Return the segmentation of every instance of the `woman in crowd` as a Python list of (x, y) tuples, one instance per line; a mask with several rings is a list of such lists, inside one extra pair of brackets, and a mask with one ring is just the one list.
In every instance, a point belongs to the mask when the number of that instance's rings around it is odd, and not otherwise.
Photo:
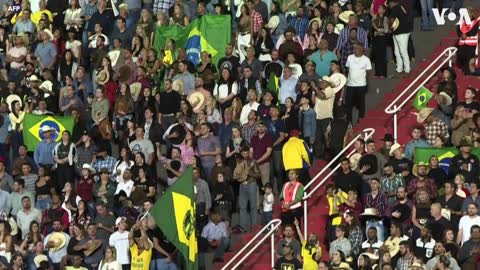
[(84, 200), (80, 200), (77, 204), (77, 212), (74, 214), (73, 221), (70, 223), (80, 228), (82, 228), (82, 231), (86, 229), (93, 217), (91, 216), (89, 212), (89, 208), (87, 204)]
[(99, 265), (99, 270), (122, 270), (122, 266), (117, 260), (117, 252), (115, 248), (116, 247), (108, 246), (105, 250), (105, 255)]
[(51, 194), (55, 193), (55, 186), (53, 182), (47, 172), (47, 169), (43, 166), (38, 167), (38, 179), (35, 184), (36, 206), (39, 210), (45, 210), (50, 208), (52, 204)]
[(62, 78), (65, 78), (66, 75), (68, 75), (75, 78), (78, 65), (77, 61), (75, 61), (74, 56), (71, 50), (67, 49), (64, 53), (64, 56), (58, 66), (57, 73), (57, 77), (58, 81), (62, 81)]
[(44, 241), (44, 237), (41, 233), (40, 228), (40, 224), (36, 221), (32, 221), (29, 228), (30, 228), (28, 235), (26, 236), (21, 244), (18, 249), (23, 252), (26, 253), (32, 251), (35, 245), (38, 241)]
[(132, 155), (129, 147), (125, 146), (120, 149), (120, 156), (116, 163), (114, 167), (114, 178), (117, 183), (123, 182), (123, 173), (124, 173), (126, 169), (130, 169), (134, 164), (134, 160), (131, 160)]
[(75, 175), (74, 162), (76, 158), (77, 151), (75, 145), (71, 140), (71, 136), (69, 131), (65, 130), (62, 134), (61, 140), (55, 147), (53, 151), (53, 156), (56, 163), (56, 170), (55, 168), (56, 175), (56, 179), (58, 190), (60, 190), (65, 184), (67, 182), (73, 183)]
[(437, 187), (442, 187), (445, 182), (447, 181), (447, 177), (448, 177), (444, 169), (440, 168), (439, 165), (439, 160), (437, 156), (434, 155), (430, 157), (429, 164), (429, 171), (427, 176), (431, 178), (435, 181)]
[(116, 186), (114, 182), (110, 181), (109, 178), (108, 170), (102, 170), (100, 173), (99, 179), (94, 190), (94, 194), (96, 202), (103, 202), (109, 209), (114, 206), (113, 205), (114, 199), (113, 201), (114, 194), (116, 190)]
[(412, 221), (413, 225), (412, 238), (416, 239), (420, 237), (420, 232), (423, 227), (427, 222), (430, 217), (430, 208), (431, 204), (430, 197), (426, 189), (421, 188), (417, 190), (415, 197), (415, 202), (412, 208)]
[(132, 97), (131, 97), (129, 85), (125, 83), (121, 83), (114, 105), (113, 113), (114, 117), (114, 127), (117, 131), (120, 139), (124, 138), (124, 132), (126, 129), (128, 120), (133, 119), (134, 107), (134, 102)]
[(371, 13), (373, 18), (372, 23), (373, 31), (374, 39), (373, 37), (372, 57), (375, 62), (375, 76), (381, 79), (387, 78), (387, 46), (388, 36), (387, 36), (390, 31), (388, 20), (386, 16), (386, 7), (382, 5), (378, 7), (378, 11), (377, 14), (374, 14), (373, 9), (373, 4), (372, 2)]
[(14, 253), (13, 244), (13, 237), (10, 235), (11, 231), (11, 227), (8, 221), (0, 221), (0, 256), (4, 256), (9, 261), (13, 251)]
[(360, 253), (360, 249), (362, 244), (362, 231), (353, 211), (348, 210), (344, 213), (343, 217), (344, 221), (346, 224), (348, 228), (348, 238), (352, 246), (352, 255), (355, 259)]
[(218, 102), (222, 112), (232, 104), (233, 99), (238, 92), (238, 84), (231, 75), (231, 71), (227, 68), (222, 69), (221, 77), (218, 81), (214, 88), (213, 95)]
[(238, 25), (237, 38), (237, 49), (239, 52), (240, 63), (245, 59), (246, 55), (246, 48), (250, 46), (252, 38), (252, 32), (251, 34), (252, 25), (251, 27), (252, 22), (249, 8), (246, 4), (240, 5), (240, 15), (237, 20)]
[(69, 223), (73, 221), (74, 214), (78, 212), (78, 204), (82, 199), (81, 197), (77, 195), (77, 193), (73, 190), (72, 183), (68, 182), (66, 182), (64, 186), (62, 191), (64, 192), (64, 199), (62, 204), (62, 208), (66, 210), (68, 214), (69, 219)]
[(177, 3), (176, 5), (175, 3), (173, 15), (170, 19), (170, 25), (173, 26), (173, 25), (183, 27), (187, 26), (190, 22), (189, 18), (185, 15), (183, 6), (181, 3)]

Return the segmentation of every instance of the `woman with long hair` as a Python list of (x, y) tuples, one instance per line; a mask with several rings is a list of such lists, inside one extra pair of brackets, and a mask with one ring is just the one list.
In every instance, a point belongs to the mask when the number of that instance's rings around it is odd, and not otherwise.
[(93, 193), (95, 182), (94, 178), (95, 170), (89, 166), (87, 167), (83, 167), (82, 165), (81, 174), (76, 185), (76, 191), (78, 194), (87, 204), (92, 205), (95, 203), (94, 200)]
[(61, 140), (55, 147), (53, 151), (53, 157), (57, 166), (55, 170), (56, 174), (56, 181), (58, 190), (59, 192), (66, 182), (74, 182), (75, 173), (74, 160), (76, 160), (76, 149), (75, 145), (71, 140), (71, 135), (69, 131), (65, 130), (62, 134)]
[(360, 251), (362, 244), (362, 231), (358, 223), (358, 221), (356, 217), (354, 212), (350, 210), (345, 211), (343, 218), (348, 228), (348, 238), (351, 244), (352, 248), (352, 249), (351, 253), (353, 257), (357, 257), (360, 253)]
[(241, 99), (237, 96), (235, 96), (230, 107), (227, 109), (230, 109), (232, 113), (232, 121), (236, 123), (240, 123), (241, 112), (243, 107), (243, 105)]
[(71, 51), (72, 52), (74, 57), (78, 63), (82, 63), (82, 43), (81, 41), (77, 39), (78, 35), (78, 31), (74, 28), (70, 28), (68, 31), (67, 37), (68, 37), (66, 41), (65, 46), (66, 49)]
[(19, 247), (19, 250), (23, 252), (27, 252), (32, 251), (35, 245), (38, 241), (42, 241), (43, 243), (44, 237), (41, 232), (40, 228), (40, 224), (36, 221), (35, 220), (30, 223), (29, 229), (29, 233), (27, 234), (22, 242)]
[(94, 194), (97, 203), (99, 202), (103, 202), (107, 208), (108, 209), (112, 209), (114, 204), (114, 194), (116, 190), (116, 186), (115, 183), (110, 181), (109, 178), (108, 170), (102, 170), (100, 173), (100, 178), (96, 185), (94, 192)]
[(47, 172), (47, 168), (43, 166), (39, 166), (37, 174), (38, 174), (38, 179), (35, 183), (36, 208), (43, 211), (49, 209), (52, 205), (52, 200), (51, 196), (55, 191), (55, 185), (51, 179), (51, 178)]
[(233, 126), (232, 129), (232, 136), (229, 140), (226, 147), (226, 151), (225, 155), (226, 159), (226, 164), (231, 168), (235, 168), (236, 166), (237, 161), (241, 158), (240, 154), (240, 150), (245, 147), (249, 146), (247, 141), (246, 140), (242, 138), (241, 129), (237, 126)]
[(220, 108), (222, 112), (232, 104), (232, 101), (238, 92), (238, 84), (231, 75), (231, 71), (227, 68), (222, 69), (221, 77), (218, 81), (214, 88), (213, 95), (219, 103)]
[(448, 176), (445, 171), (445, 170), (439, 167), (439, 160), (437, 156), (433, 155), (430, 157), (429, 164), (429, 171), (427, 175), (428, 177), (433, 179), (435, 182), (437, 187), (442, 187), (447, 180)]
[(69, 222), (72, 222), (75, 214), (78, 210), (78, 204), (82, 199), (81, 197), (77, 195), (76, 191), (74, 191), (73, 187), (71, 182), (66, 182), (63, 188), (64, 197), (63, 199), (62, 208), (66, 210), (68, 214), (69, 220)]
[(70, 28), (74, 28), (77, 33), (82, 33), (83, 27), (83, 20), (82, 18), (83, 12), (78, 0), (70, 0), (70, 6), (65, 12), (64, 23), (66, 27), (66, 30), (69, 30)]
[(295, 108), (295, 104), (293, 98), (291, 97), (287, 97), (285, 101), (285, 111), (282, 117), (283, 122), (284, 120), (285, 128), (285, 132), (290, 135), (290, 131), (295, 130), (299, 130), (298, 113), (298, 109)]
[[(114, 72), (112, 64), (112, 62), (109, 56), (105, 56), (102, 60), (101, 65), (97, 70), (97, 84), (103, 85), (105, 90), (104, 93), (105, 96), (109, 102), (110, 106), (112, 109), (115, 102), (116, 95), (116, 92), (118, 88), (117, 83), (113, 81), (114, 76)], [(107, 78), (108, 80), (100, 82), (98, 77), (98, 73), (102, 71), (108, 74)]]
[(114, 124), (113, 128), (117, 130), (118, 134), (118, 138), (124, 138), (124, 134), (127, 130), (127, 122), (133, 118), (134, 110), (135, 109), (134, 104), (133, 98), (131, 97), (129, 85), (125, 83), (121, 83), (115, 102), (113, 112), (114, 120)]
[(237, 49), (239, 53), (240, 62), (241, 64), (246, 57), (246, 48), (251, 46), (252, 40), (252, 33), (251, 32), (252, 28), (251, 24), (252, 24), (249, 7), (245, 4), (240, 6), (240, 16), (237, 20), (238, 25), (237, 34), (238, 32), (237, 39)]
[(188, 18), (185, 14), (183, 5), (181, 3), (177, 3), (176, 5), (175, 3), (173, 15), (170, 19), (170, 21), (169, 21), (171, 26), (179, 26), (183, 27), (187, 26), (190, 22)]
[(196, 137), (195, 137), (193, 132), (191, 131), (187, 131), (186, 134), (185, 139), (183, 143), (179, 145), (179, 147), (181, 151), (181, 159), (183, 164), (188, 165), (192, 165), (195, 154), (196, 144)]
[(149, 10), (144, 8), (141, 12), (140, 17), (137, 23), (137, 27), (141, 27), (145, 32), (146, 36), (149, 37), (149, 40), (153, 40), (153, 36), (155, 28), (155, 23), (152, 15)]
[(210, 96), (206, 98), (206, 102), (205, 111), (207, 118), (207, 122), (215, 126), (215, 127), (222, 123), (222, 117), (219, 110), (217, 108), (217, 103), (215, 99)]
[(135, 179), (134, 183), (134, 187), (131, 193), (135, 192), (140, 191), (144, 194), (145, 198), (152, 200), (150, 201), (155, 201), (156, 191), (156, 184), (152, 177), (150, 176), (144, 168), (140, 168), (138, 171), (138, 178)]
[(214, 177), (212, 193), (213, 200), (212, 204), (215, 211), (217, 213), (221, 216), (226, 225), (227, 231), (228, 232), (231, 221), (234, 201), (235, 199), (234, 192), (231, 185), (231, 181), (225, 180), (225, 173), (220, 172)]
[(358, 270), (372, 270), (372, 262), (369, 256), (363, 254), (359, 256), (357, 262)]
[(6, 257), (9, 262), (11, 260), (10, 259), (14, 250), (13, 247), (13, 237), (10, 235), (11, 231), (11, 227), (8, 221), (2, 221), (4, 220), (0, 221), (0, 256), (2, 256)]
[(105, 254), (104, 258), (100, 261), (98, 270), (122, 270), (122, 266), (117, 260), (117, 252), (115, 248), (116, 247), (108, 246), (105, 250)]
[[(451, 107), (455, 108), (457, 104), (458, 100), (458, 96), (457, 92), (458, 88), (457, 86), (456, 79), (457, 75), (455, 69), (452, 68), (448, 66), (446, 67), (445, 67), (440, 70), (442, 74), (442, 79), (438, 84), (437, 94), (438, 93), (444, 92), (449, 96), (450, 96), (452, 100)], [(445, 112), (445, 110), (439, 103), (439, 106), (444, 113), (450, 116), (451, 116), (453, 112)]]
[(309, 37), (313, 37), (317, 41), (316, 46), (318, 46), (323, 34), (321, 30), (322, 28), (322, 20), (318, 17), (314, 17), (316, 18), (311, 19), (309, 23), (307, 32), (304, 37), (303, 40), (302, 49), (305, 50), (310, 47), (310, 42)]
[(455, 192), (460, 198), (464, 199), (470, 196), (470, 192), (469, 192), (468, 188), (465, 187), (465, 176), (461, 174), (457, 174), (454, 179), (455, 188)]
[(454, 259), (458, 260), (460, 248), (456, 241), (455, 233), (453, 228), (446, 228), (443, 233), (443, 237), (444, 245), (446, 253), (453, 257)]
[(118, 183), (123, 182), (123, 174), (126, 169), (130, 169), (134, 164), (134, 161), (131, 159), (132, 155), (129, 147), (127, 146), (122, 146), (120, 150), (120, 154), (118, 159), (114, 167), (114, 177), (116, 182)]
[(79, 200), (77, 204), (77, 211), (74, 215), (73, 221), (70, 223), (77, 225), (83, 229), (86, 229), (88, 225), (92, 219), (92, 217), (89, 212), (89, 208), (87, 202), (83, 201), (85, 200)]
[(275, 47), (272, 38), (270, 34), (270, 30), (264, 27), (260, 30), (260, 34), (256, 37), (254, 45), (255, 49), (255, 54), (258, 59), (263, 62), (267, 62), (271, 61), (271, 53), (272, 51)]
[(74, 56), (71, 50), (67, 49), (64, 53), (64, 55), (59, 65), (58, 66), (57, 73), (57, 77), (58, 81), (62, 81), (62, 78), (65, 78), (66, 75), (70, 75), (72, 78), (76, 76), (76, 72), (78, 67), (78, 63), (75, 61)]
[(318, 41), (316, 36), (312, 35), (310, 35), (306, 37), (304, 41), (305, 42), (307, 43), (307, 47), (304, 49), (303, 54), (303, 62), (304, 64), (308, 63), (309, 60), (311, 55), (317, 51), (318, 51), (318, 47), (319, 41)]
[(430, 217), (430, 213), (431, 201), (428, 192), (425, 188), (421, 188), (417, 190), (415, 197), (415, 202), (412, 208), (412, 221), (413, 225), (412, 238), (416, 239), (420, 237), (420, 232), (423, 227), (426, 223)]
[[(9, 131), (11, 131), (11, 145), (12, 149), (18, 149), (23, 143), (23, 122), (25, 114), (29, 112), (29, 106), (25, 106), (23, 110), (21, 101), (14, 100), (11, 104), (11, 110), (9, 114), (10, 124)], [(14, 160), (19, 156), (18, 151), (12, 151)]]
[(152, 176), (155, 174), (154, 173), (151, 167), (146, 164), (146, 160), (144, 154), (141, 152), (137, 152), (134, 156), (134, 165), (130, 168), (132, 173), (132, 179), (136, 180), (137, 179), (139, 178), (139, 173), (140, 169), (143, 169), (146, 175)]
[(143, 56), (144, 54), (144, 47), (145, 49), (144, 41), (143, 37), (139, 36), (140, 35), (135, 35), (132, 39), (131, 51), (132, 51), (132, 61), (138, 65), (143, 65), (145, 61)]
[(128, 120), (126, 124), (126, 130), (122, 138), (123, 138), (122, 141), (126, 143), (124, 144), (128, 147), (132, 141), (136, 140), (136, 122), (132, 119), (130, 120)]
[(182, 97), (181, 101), (180, 102), (180, 111), (183, 115), (185, 119), (186, 122), (191, 123), (192, 123), (193, 111), (191, 104), (188, 101), (185, 97)]
[(388, 22), (388, 18), (386, 16), (386, 7), (382, 5), (378, 7), (378, 11), (377, 14), (374, 14), (373, 9), (373, 2), (371, 7), (370, 12), (373, 18), (372, 22), (373, 34), (373, 42), (372, 57), (375, 63), (375, 76), (381, 79), (387, 78), (387, 46), (388, 34), (390, 30)]

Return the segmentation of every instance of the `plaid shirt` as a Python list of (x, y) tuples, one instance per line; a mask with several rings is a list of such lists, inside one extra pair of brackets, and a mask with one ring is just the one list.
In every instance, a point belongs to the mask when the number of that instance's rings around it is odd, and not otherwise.
[(353, 54), (354, 52), (354, 46), (350, 39), (344, 45), (341, 51), (340, 59), (342, 70), (347, 70), (346, 63), (349, 55)]
[(364, 208), (376, 208), (378, 211), (380, 217), (383, 217), (386, 205), (387, 198), (386, 197), (380, 190), (378, 194), (374, 199), (372, 196), (371, 192), (364, 196), (363, 203), (364, 201)]
[(97, 161), (92, 163), (92, 167), (98, 172), (100, 172), (102, 168), (107, 168), (108, 170), (110, 175), (113, 173), (114, 167), (117, 161), (116, 159), (110, 156), (106, 156), (103, 160), (97, 159), (95, 160)]
[(242, 128), (242, 136), (250, 145), (251, 139), (254, 135), (256, 135), (257, 124), (256, 122), (251, 126), (252, 127), (248, 126), (248, 123), (243, 125)]
[(253, 23), (253, 34), (258, 33), (262, 27), (263, 21), (261, 14), (257, 12), (254, 10), (252, 10), (250, 15), (252, 19)]
[(175, 0), (155, 0), (153, 4), (153, 10), (155, 14), (161, 11), (164, 12), (168, 13), (168, 10), (175, 4)]
[(398, 270), (408, 270), (409, 266), (413, 263), (414, 256), (413, 255), (409, 255), (407, 258), (403, 257), (403, 256), (399, 258), (398, 262), (397, 260), (397, 265), (395, 269)]
[(355, 226), (355, 227), (350, 229), (349, 236), (348, 238), (352, 246), (352, 255), (356, 255), (355, 256), (360, 254), (360, 249), (362, 245), (362, 232), (359, 226)]
[(407, 191), (409, 195), (414, 195), (419, 188), (425, 188), (430, 196), (431, 200), (437, 197), (438, 196), (438, 192), (437, 187), (435, 181), (431, 178), (425, 178), (421, 181), (418, 177), (413, 179), (409, 182), (408, 188), (407, 186)]
[(426, 123), (424, 124), (425, 132), (426, 139), (429, 144), (433, 145), (435, 141), (435, 137), (440, 134), (443, 138), (448, 139), (449, 137), (448, 127), (446, 123), (439, 119), (435, 119), (430, 123)]
[[(343, 50), (346, 43), (350, 40), (349, 36), (350, 30), (350, 26), (349, 28), (348, 26), (343, 29), (339, 35), (337, 42), (337, 47), (336, 45), (337, 50)], [(357, 40), (363, 45), (365, 49), (368, 49), (368, 41), (367, 32), (362, 28), (361, 27), (357, 27)]]
[(297, 35), (301, 38), (301, 39), (303, 43), (303, 38), (304, 38), (308, 30), (308, 28), (309, 22), (307, 17), (303, 16), (304, 17), (299, 17), (295, 16), (290, 20), (290, 24), (295, 30)]

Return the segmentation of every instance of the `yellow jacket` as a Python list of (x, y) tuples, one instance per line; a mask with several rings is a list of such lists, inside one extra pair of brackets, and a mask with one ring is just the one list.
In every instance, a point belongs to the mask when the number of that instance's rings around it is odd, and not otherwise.
[(285, 170), (297, 169), (306, 168), (310, 167), (310, 159), (306, 144), (302, 139), (296, 137), (292, 137), (283, 145), (282, 152), (283, 162)]

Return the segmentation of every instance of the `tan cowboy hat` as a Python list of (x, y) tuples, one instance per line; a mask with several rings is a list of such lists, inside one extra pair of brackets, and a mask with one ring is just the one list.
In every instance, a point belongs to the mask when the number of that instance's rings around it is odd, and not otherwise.
[(28, 45), (29, 43), (29, 35), (24, 33), (21, 33), (17, 35), (12, 35), (10, 36), (12, 43), (15, 43), (15, 39), (18, 37), (19, 37), (21, 41), (22, 41), (24, 45)]
[(321, 18), (317, 17), (314, 18), (309, 21), (309, 27), (313, 22), (317, 21), (315, 22), (318, 22), (320, 29), (322, 25), (322, 21)]
[(392, 31), (398, 30), (396, 29), (400, 26), (400, 22), (398, 18), (395, 18), (393, 22), (391, 27)]
[(393, 156), (394, 152), (399, 149), (401, 149), (401, 145), (398, 143), (396, 143), (392, 145), (389, 152), (389, 156)]
[(45, 98), (49, 97), (51, 95), (48, 93), (53, 91), (53, 83), (50, 81), (49, 80), (42, 82), (42, 83), (39, 88), (45, 92), (44, 95)]
[(450, 220), (451, 216), (451, 213), (449, 209), (443, 208), (441, 210), (441, 214), (445, 219)]
[(400, 249), (400, 242), (403, 240), (400, 238), (395, 238), (389, 237), (384, 243), (387, 248), (389, 253), (390, 253), (391, 257), (393, 257), (397, 255)]
[(267, 28), (273, 31), (274, 30), (278, 27), (280, 20), (278, 16), (276, 15), (275, 15), (271, 17), (268, 22), (265, 26)]
[(423, 123), (432, 113), (434, 109), (432, 108), (422, 108), (419, 112), (417, 116), (417, 122), (419, 123)]
[(427, 174), (429, 170), (429, 164), (425, 162), (421, 161), (419, 162), (413, 166), (412, 173), (414, 176), (418, 177), (418, 168), (421, 167), (426, 167), (427, 169)]
[(88, 249), (84, 250), (84, 252), (85, 256), (89, 256), (94, 253), (97, 249), (101, 247), (103, 243), (102, 242), (101, 240), (95, 239), (96, 240), (92, 240), (88, 241)]
[(96, 76), (97, 83), (101, 85), (105, 85), (109, 80), (109, 73), (107, 71), (103, 70), (101, 70), (101, 71), (97, 73), (97, 78)]
[(351, 156), (350, 156), (349, 160), (351, 165), (350, 165), (352, 170), (356, 170), (358, 166), (359, 160), (361, 159), (362, 155), (359, 153), (355, 153)]
[(192, 94), (188, 96), (188, 100), (191, 105), (193, 109), (193, 111), (197, 111), (202, 108), (205, 103), (205, 99), (204, 95), (199, 92), (193, 92)]
[(18, 233), (18, 226), (16, 220), (12, 217), (11, 216), (8, 220), (11, 230), (10, 231), (10, 235), (12, 236), (16, 236)]
[(117, 63), (120, 56), (120, 50), (115, 50), (108, 52), (108, 56), (111, 61), (111, 63), (113, 67), (116, 66)]
[(356, 17), (356, 14), (352, 11), (349, 10), (345, 11), (339, 14), (338, 18), (343, 22), (346, 23), (350, 22), (349, 21), (349, 19), (351, 15), (355, 15)]
[(130, 85), (130, 93), (134, 101), (137, 101), (140, 93), (142, 89), (142, 86), (140, 82), (135, 82)]
[(34, 74), (32, 75), (28, 78), (28, 81), (33, 82), (41, 82), (40, 78), (36, 75)]
[(118, 73), (119, 73), (118, 77), (118, 81), (121, 83), (128, 81), (130, 78), (131, 73), (132, 75), (132, 70), (130, 66), (128, 65), (124, 65), (120, 67)]
[(34, 258), (34, 263), (37, 268), (39, 268), (41, 263), (45, 261), (48, 262), (48, 257), (46, 255), (42, 254), (40, 255), (36, 255)]
[(346, 84), (347, 80), (346, 76), (341, 73), (335, 73), (330, 76), (330, 80), (332, 81), (334, 92), (336, 93), (343, 89), (343, 88)]
[(183, 95), (184, 91), (184, 82), (182, 80), (178, 79), (172, 82), (172, 89), (176, 91), (181, 95)]
[(411, 264), (408, 268), (408, 270), (425, 270), (426, 268), (426, 267), (417, 262), (415, 262)]
[(8, 106), (10, 112), (12, 112), (12, 108), (11, 106), (14, 101), (18, 101), (22, 107), (22, 100), (18, 95), (14, 94), (10, 94), (6, 99), (6, 102)]
[(360, 214), (360, 216), (378, 216), (378, 212), (376, 208), (365, 208), (363, 213)]
[(336, 24), (334, 29), (334, 33), (339, 34), (340, 34), (342, 30), (343, 30), (345, 26), (343, 24), (339, 23), (340, 24)]
[(360, 253), (360, 257), (361, 255), (365, 255), (368, 256), (371, 260), (375, 261), (379, 259), (379, 256), (373, 253), (369, 252), (365, 252), (361, 254)]
[(128, 5), (129, 4), (123, 3), (119, 5), (119, 10), (124, 9), (128, 10)]
[(328, 76), (323, 76), (321, 79), (321, 81), (323, 81), (327, 83), (328, 83), (331, 87), (333, 83), (330, 77)]
[(54, 37), (52, 33), (49, 29), (43, 29), (42, 32), (45, 32), (48, 36), (50, 41), (51, 41), (55, 38)]
[(57, 232), (53, 232), (50, 237), (48, 242), (53, 242), (54, 244), (54, 245), (51, 249), (50, 247), (50, 251), (54, 252), (59, 250), (65, 246), (66, 242), (66, 238), (64, 234), (64, 233)]
[(341, 262), (338, 266), (332, 267), (332, 269), (339, 270), (352, 270), (351, 266), (347, 263), (345, 262)]
[(82, 169), (86, 169), (90, 171), (92, 174), (96, 174), (96, 170), (89, 164), (88, 163), (84, 163), (82, 166)]
[(452, 104), (452, 99), (447, 93), (442, 91), (442, 93), (441, 91), (438, 95), (441, 97), (445, 98), (446, 102), (446, 104), (444, 105), (449, 106)]

